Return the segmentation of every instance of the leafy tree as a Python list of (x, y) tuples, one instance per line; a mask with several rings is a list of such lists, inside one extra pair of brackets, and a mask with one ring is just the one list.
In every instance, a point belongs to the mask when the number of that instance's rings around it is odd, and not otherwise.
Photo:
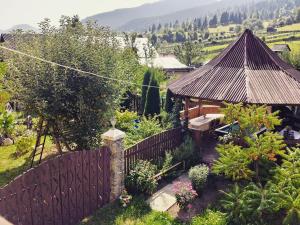
[[(9, 68), (7, 77), (10, 91), (20, 103), (26, 113), (43, 117), (58, 131), (68, 145), (78, 149), (88, 149), (97, 144), (97, 136), (107, 125), (112, 113), (118, 105), (119, 98), (129, 84), (108, 80), (76, 71), (63, 68), (34, 59), (13, 54), (9, 54), (7, 58)], [(59, 28), (51, 27), (49, 19), (40, 23), (40, 35), (34, 35), (28, 40), (18, 33), (15, 34), (16, 38), (15, 45), (17, 50), (51, 61), (100, 75), (104, 77), (117, 79), (121, 81), (131, 81), (134, 72), (128, 70), (123, 52), (119, 47), (119, 43), (112, 32), (106, 28), (99, 28), (93, 24), (83, 25), (77, 18), (61, 17)], [(134, 56), (133, 61), (137, 60)]]
[(176, 56), (180, 61), (189, 66), (191, 66), (193, 62), (193, 60), (197, 57), (201, 57), (201, 55), (202, 45), (198, 44), (199, 43), (194, 43), (190, 41), (187, 41), (177, 46), (176, 47), (174, 52)]
[(148, 88), (144, 110), (144, 115), (147, 116), (152, 116), (159, 115), (160, 113), (160, 91), (158, 82), (155, 76), (155, 74), (152, 74), (150, 84)]

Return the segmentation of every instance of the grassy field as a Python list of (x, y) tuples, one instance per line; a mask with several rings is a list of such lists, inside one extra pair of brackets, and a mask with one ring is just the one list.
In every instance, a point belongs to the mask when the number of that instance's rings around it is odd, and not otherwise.
[(296, 23), (296, 24), (289, 25), (281, 27), (276, 30), (280, 31), (291, 31), (300, 30), (300, 23)]
[(208, 28), (209, 32), (212, 33), (228, 32), (229, 32), (230, 28), (235, 28), (236, 25), (234, 23), (233, 25), (221, 26), (219, 26), (215, 28)]
[[(0, 187), (3, 186), (8, 183), (13, 179), (25, 171), (29, 169), (31, 157), (30, 156), (32, 152), (29, 152), (22, 156), (18, 157), (19, 158), (14, 157), (14, 153), (16, 152), (16, 148), (15, 144), (10, 146), (1, 146), (0, 149)], [(46, 143), (45, 151), (43, 155), (44, 158), (55, 153), (54, 150), (52, 142), (48, 137)]]

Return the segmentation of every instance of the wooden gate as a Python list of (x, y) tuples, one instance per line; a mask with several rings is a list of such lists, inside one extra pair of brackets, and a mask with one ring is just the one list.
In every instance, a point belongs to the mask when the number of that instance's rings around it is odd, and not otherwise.
[(97, 209), (109, 202), (110, 192), (110, 151), (106, 146), (100, 149), (93, 151), (79, 151), (66, 154), (47, 161), (32, 169), (17, 178), (6, 186), (0, 189), (0, 215), (16, 225), (73, 225), (78, 223), (85, 217), (89, 216)]

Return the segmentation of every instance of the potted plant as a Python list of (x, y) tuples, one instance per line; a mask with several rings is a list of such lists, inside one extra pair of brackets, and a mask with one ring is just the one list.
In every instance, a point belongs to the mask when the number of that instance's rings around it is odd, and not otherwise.
[(132, 196), (128, 194), (129, 193), (125, 190), (123, 190), (121, 196), (119, 197), (121, 205), (124, 207), (127, 207), (129, 204), (132, 198)]

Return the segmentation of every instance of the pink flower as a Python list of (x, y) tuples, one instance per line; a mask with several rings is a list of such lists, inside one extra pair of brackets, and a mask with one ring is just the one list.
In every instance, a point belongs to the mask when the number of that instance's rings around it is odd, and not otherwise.
[(188, 209), (192, 209), (193, 205), (192, 207), (192, 204), (188, 204), (187, 208), (188, 206)]

